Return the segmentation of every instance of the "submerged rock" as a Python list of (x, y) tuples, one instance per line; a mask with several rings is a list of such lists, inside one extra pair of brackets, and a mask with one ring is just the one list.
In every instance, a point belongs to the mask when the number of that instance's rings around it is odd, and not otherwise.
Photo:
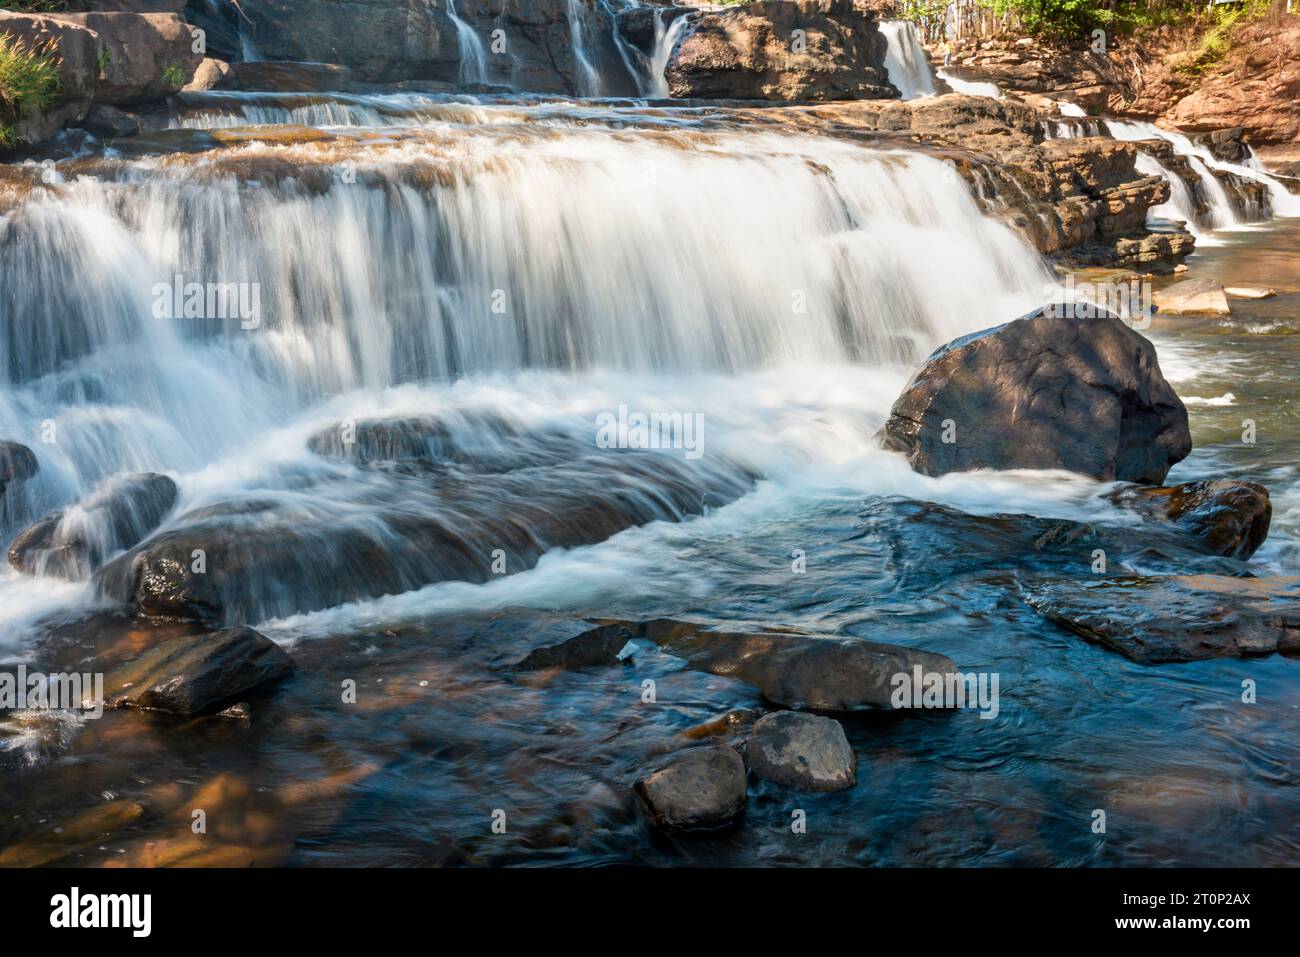
[(1231, 312), (1225, 293), (1224, 287), (1216, 281), (1204, 278), (1183, 280), (1153, 294), (1154, 301), (1162, 313), (1172, 315), (1207, 314), (1226, 316)]
[(294, 666), (292, 659), (279, 646), (251, 628), (241, 627), (212, 633), (170, 638), (152, 647), (135, 661), (110, 674), (105, 681), (109, 700), (116, 706), (154, 710), (183, 715), (196, 714), (290, 673)]
[(1271, 653), (1300, 654), (1300, 577), (1254, 579), (1215, 575), (1185, 576), (1113, 578), (1090, 581), (1070, 580), (1032, 584), (1024, 588), (1025, 601), (1044, 617), (1081, 636), (1144, 664), (1222, 657), (1267, 655)]
[(635, 637), (629, 629), (618, 623), (589, 630), (558, 644), (535, 649), (514, 666), (515, 670), (528, 671), (556, 668), (572, 670), (590, 667), (614, 665), (624, 660), (619, 657)]
[[(851, 0), (755, 0), (742, 6), (702, 11), (694, 17), (695, 28), (674, 50), (665, 73), (673, 97), (724, 98), (776, 100), (831, 100), (897, 98), (898, 92), (891, 84), (884, 66), (886, 41), (877, 28), (874, 15), (857, 10)], [(804, 46), (798, 50), (792, 40), (796, 30), (803, 31)]]
[(77, 505), (48, 514), (20, 533), (12, 543), (8, 555), (10, 563), (18, 570), (27, 574), (55, 576), (73, 580), (85, 580), (111, 554), (134, 546), (158, 526), (175, 503), (178, 491), (173, 479), (154, 473), (141, 473), (110, 480)]
[(745, 749), (745, 757), (749, 767), (762, 777), (788, 787), (811, 791), (834, 791), (852, 787), (855, 783), (856, 757), (839, 722), (830, 718), (788, 711), (780, 711), (765, 716), (755, 723)]
[(876, 708), (892, 709), (893, 676), (911, 672), (919, 665), (925, 673), (949, 674), (958, 671), (951, 659), (938, 654), (850, 637), (824, 637), (795, 632), (742, 633), (715, 631), (685, 622), (658, 620), (643, 624), (638, 631), (670, 654), (683, 658), (695, 669), (735, 678), (758, 688), (769, 701), (787, 708), (835, 711), (854, 711)]
[(1274, 289), (1267, 287), (1243, 286), (1224, 287), (1224, 293), (1231, 297), (1249, 299), (1264, 299), (1276, 297), (1277, 293)]
[(1207, 549), (1215, 554), (1244, 560), (1250, 557), (1265, 541), (1271, 523), (1272, 507), (1268, 490), (1257, 483), (1232, 480), (1210, 480), (1157, 488), (1127, 487), (1118, 490), (1110, 496), (1116, 504), (1136, 508), (1152, 518), (1174, 522), (1204, 542)]
[(655, 824), (665, 831), (707, 830), (721, 828), (734, 822), (745, 810), (747, 791), (744, 760), (730, 747), (719, 746), (688, 751), (676, 757), (664, 767), (637, 781), (634, 788), (649, 811)]
[(1092, 319), (1058, 314), (1069, 310), (1049, 305), (1007, 324), (955, 340), (933, 353), (893, 406), (882, 436), (888, 448), (905, 453), (915, 471), (934, 476), (976, 469), (1062, 469), (1102, 479), (1157, 484), (1192, 448), (1186, 408), (1160, 372), (1154, 346), (1116, 316), (1103, 312)]

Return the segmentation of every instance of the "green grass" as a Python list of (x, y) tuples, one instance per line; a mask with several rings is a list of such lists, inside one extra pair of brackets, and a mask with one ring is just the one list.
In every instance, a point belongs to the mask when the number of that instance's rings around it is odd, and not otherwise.
[(59, 73), (60, 61), (53, 48), (29, 49), (8, 36), (0, 35), (0, 148), (11, 148), (17, 144), (13, 124), (15, 120), (47, 107), (57, 98), (60, 84)]
[(184, 72), (178, 65), (170, 65), (163, 70), (160, 79), (164, 86), (176, 90), (180, 90), (185, 84), (185, 77)]

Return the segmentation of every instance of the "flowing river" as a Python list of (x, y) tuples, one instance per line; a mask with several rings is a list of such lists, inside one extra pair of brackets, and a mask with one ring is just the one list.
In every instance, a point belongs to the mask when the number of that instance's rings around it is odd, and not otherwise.
[[(933, 864), (1267, 865), (1298, 859), (1300, 683), (1284, 657), (1142, 667), (1048, 625), (1016, 596), (1021, 576), (1076, 573), (1089, 556), (1036, 543), (1059, 520), (1093, 522), (1136, 562), (1148, 543), (1139, 520), (1106, 504), (1103, 485), (1057, 472), (918, 475), (874, 438), (904, 383), (933, 347), (1036, 307), (1052, 273), (1031, 246), (978, 209), (963, 183), (929, 157), (733, 123), (726, 111), (504, 96), (208, 94), (188, 98), (150, 151), (83, 155), (56, 163), (0, 221), (0, 434), (34, 448), (42, 471), (13, 501), (5, 534), (124, 471), (159, 471), (176, 479), (181, 498), (158, 534), (214, 543), (254, 563), (224, 577), (220, 621), (249, 624), (292, 650), (299, 672), (278, 691), (249, 698), (253, 718), (162, 722), (128, 711), (87, 720), (14, 712), (0, 720), (0, 862), (83, 864)], [(586, 617), (792, 627), (918, 646), (1002, 677), (999, 715), (848, 716), (859, 786), (833, 795), (799, 795), (808, 834), (790, 840), (791, 793), (758, 782), (744, 828), (682, 842), (650, 836), (628, 785), (689, 728), (759, 700), (756, 690), (646, 647), (620, 667), (522, 676), (509, 666)], [(1269, 284), (1279, 296), (1236, 308), (1232, 324), (1153, 333), (1165, 373), (1188, 402), (1197, 449), (1170, 480), (1231, 475), (1265, 482), (1274, 494), (1274, 529), (1253, 565), (1294, 575), (1300, 558), (1300, 419), (1293, 379), (1300, 356), (1300, 225), (1282, 221), (1233, 233), (1191, 263), (1226, 282)], [(55, 664), (122, 661), (160, 635), (192, 628), (115, 617), (111, 583), (27, 577), (0, 571), (0, 653)], [(320, 438), (342, 422), (433, 420), (447, 460), (430, 471), (369, 469), (323, 453)], [(598, 452), (595, 421), (622, 408), (699, 417), (696, 447), (623, 454)], [(223, 319), (183, 315), (187, 283), (237, 283), (251, 308)], [(406, 523), (428, 515), (471, 556), (455, 561), (405, 544)], [(1172, 568), (1218, 570), (1224, 560), (1189, 552), (1165, 556)], [(486, 572), (478, 558), (501, 547), (509, 574)], [(1259, 707), (1238, 704), (1245, 677), (1260, 686)], [(202, 841), (188, 827), (198, 805), (212, 824)], [(1109, 808), (1109, 834), (1091, 833), (1092, 809)], [(1258, 420), (1259, 443), (1239, 442), (1244, 417)], [(340, 682), (356, 681), (357, 704), (340, 705)], [(505, 835), (490, 828), (498, 808), (511, 820)], [(203, 153), (213, 134), (234, 147)]]

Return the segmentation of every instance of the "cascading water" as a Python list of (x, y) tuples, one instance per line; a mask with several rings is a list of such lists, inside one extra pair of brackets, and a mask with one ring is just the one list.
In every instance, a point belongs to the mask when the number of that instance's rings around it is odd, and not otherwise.
[(487, 70), (486, 51), (481, 39), (469, 24), (458, 15), (454, 0), (446, 0), (446, 11), (456, 30), (459, 55), (459, 76), (461, 84), (484, 84), (487, 80)]
[(581, 0), (567, 0), (567, 14), (572, 55), (575, 63), (575, 82), (579, 96), (600, 96), (601, 86), (599, 74), (588, 52), (584, 37), (584, 30), (582, 20), (583, 10)]
[[(689, 400), (712, 409), (732, 382), (774, 367), (906, 369), (937, 344), (1031, 308), (1050, 276), (1036, 253), (1006, 227), (981, 215), (962, 182), (945, 176), (943, 163), (918, 155), (870, 151), (853, 144), (767, 133), (663, 129), (662, 119), (642, 130), (602, 128), (579, 108), (448, 104), (461, 122), (413, 126), (378, 143), (356, 138), (270, 147), (257, 143), (180, 163), (172, 159), (107, 160), (36, 194), (4, 219), (0, 272), (14, 316), (0, 327), (0, 436), (30, 437), (37, 422), (52, 421), (62, 440), (38, 451), (40, 506), (72, 501), (121, 471), (165, 471), (177, 477), (183, 499), (176, 513), (241, 500), (302, 529), (327, 521), (392, 548), (395, 496), (375, 477), (349, 482), (307, 448), (310, 436), (364, 407), (376, 414), (407, 405), (465, 416), (463, 381), (499, 381), (492, 412), (528, 434), (581, 437), (592, 411), (613, 400), (601, 377), (617, 369), (666, 384), (709, 376), (715, 396)], [(168, 318), (175, 280), (256, 287), (261, 320)], [(335, 601), (330, 570), (293, 568), (298, 606), (284, 604), (284, 587), (238, 596), (238, 617), (249, 621)], [(730, 487), (766, 464), (746, 460), (755, 438), (737, 434), (716, 439), (735, 448), (740, 472), (720, 472), (708, 487)], [(324, 112), (363, 120), (382, 99), (353, 98)], [(551, 395), (549, 412), (520, 414), (540, 388)], [(258, 103), (261, 118), (301, 116), (292, 108)], [(940, 255), (950, 281), (930, 282), (927, 267)], [(610, 123), (636, 123), (635, 111), (609, 112)], [(418, 574), (403, 565), (395, 582), (418, 585)], [(566, 474), (567, 488), (596, 480)]]
[(878, 25), (887, 42), (885, 66), (891, 82), (899, 91), (904, 100), (936, 94), (929, 64), (914, 22), (909, 21), (884, 20)]
[(952, 70), (939, 69), (936, 74), (955, 92), (973, 96), (979, 96), (997, 99), (1002, 98), (1002, 93), (995, 83), (990, 82), (965, 80), (955, 75)]
[(678, 44), (686, 35), (690, 22), (688, 16), (676, 16), (670, 22), (666, 22), (667, 11), (656, 11), (654, 45), (649, 61), (647, 86), (649, 95), (654, 98), (667, 99), (670, 95), (666, 74), (667, 66)]

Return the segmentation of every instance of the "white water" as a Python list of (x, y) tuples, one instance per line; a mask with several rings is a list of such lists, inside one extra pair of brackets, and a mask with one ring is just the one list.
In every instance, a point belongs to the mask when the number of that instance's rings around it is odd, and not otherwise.
[(970, 81), (959, 78), (947, 70), (939, 69), (936, 74), (949, 85), (954, 92), (975, 96), (980, 96), (998, 99), (1002, 98), (1002, 93), (994, 82)]
[(890, 80), (905, 100), (932, 95), (936, 92), (927, 58), (914, 23), (910, 21), (884, 20), (878, 25), (887, 42), (885, 65)]
[[(529, 430), (550, 421), (572, 435), (587, 434), (594, 411), (618, 407), (708, 412), (752, 406), (755, 418), (716, 425), (708, 446), (774, 475), (858, 457), (908, 372), (937, 344), (1032, 309), (1050, 275), (1038, 255), (1009, 229), (981, 215), (964, 185), (934, 159), (810, 137), (751, 133), (577, 128), (557, 105), (550, 120), (520, 120), (518, 110), (480, 106), (482, 114), (390, 142), (358, 142), (339, 152), (321, 145), (247, 146), (185, 162), (144, 158), (84, 174), (34, 198), (3, 221), (0, 274), (12, 312), (0, 325), (0, 435), (30, 444), (43, 468), (31, 485), (30, 513), (75, 500), (120, 471), (165, 471), (182, 487), (179, 509), (251, 497), (303, 511), (304, 521), (366, 522), (367, 485), (315, 486), (339, 469), (306, 452), (307, 435), (360, 409), (494, 407)], [(259, 283), (263, 322), (250, 331), (233, 321), (156, 319), (153, 286), (179, 273), (195, 281)], [(0, 581), (0, 632), (14, 633), (43, 611), (85, 604), (86, 591), (9, 578)], [(239, 176), (274, 160), (303, 171), (345, 159), (356, 165), (357, 181), (311, 188), (267, 177), (244, 184)], [(43, 422), (54, 423), (56, 443), (37, 441)], [(932, 281), (936, 261), (944, 262), (945, 282)]]
[(582, 21), (582, 0), (567, 0), (567, 15), (569, 27), (571, 49), (575, 62), (575, 81), (578, 95), (589, 97), (600, 96), (601, 86), (599, 74), (589, 56), (584, 39), (584, 33)]

